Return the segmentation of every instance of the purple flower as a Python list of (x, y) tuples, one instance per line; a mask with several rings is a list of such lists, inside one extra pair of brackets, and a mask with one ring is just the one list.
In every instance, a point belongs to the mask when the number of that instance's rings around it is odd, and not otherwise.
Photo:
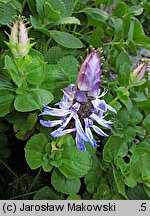
[(113, 122), (110, 120), (105, 120), (105, 113), (109, 110), (116, 113), (115, 109), (108, 105), (105, 101), (100, 99), (108, 92), (104, 91), (101, 95), (99, 89), (100, 81), (101, 69), (100, 71), (101, 60), (98, 54), (98, 50), (93, 49), (91, 53), (87, 55), (86, 59), (83, 63), (80, 70), (79, 69), (79, 74), (77, 80), (77, 85), (72, 84), (66, 88), (62, 89), (64, 94), (62, 100), (56, 104), (60, 108), (52, 108), (45, 105), (44, 110), (40, 115), (44, 115), (57, 116), (58, 120), (49, 121), (41, 119), (40, 122), (43, 126), (47, 127), (51, 127), (60, 126), (50, 134), (53, 138), (60, 137), (66, 134), (71, 133), (75, 136), (76, 144), (79, 149), (83, 151), (87, 150), (86, 149), (84, 143), (85, 142), (89, 142), (94, 148), (97, 146), (97, 142), (94, 138), (93, 133), (94, 132), (101, 136), (105, 137), (109, 136), (101, 129), (96, 125), (98, 124), (103, 127), (108, 129), (112, 128), (110, 126)]
[(97, 95), (98, 93), (99, 88), (101, 81), (100, 82), (100, 77), (102, 73), (102, 72), (100, 69), (101, 64), (101, 60), (99, 57), (99, 50), (92, 49), (92, 51), (90, 54), (88, 53), (86, 58), (83, 62), (78, 74), (77, 81), (77, 85), (79, 89), (79, 90), (88, 92), (87, 95), (89, 96), (93, 96), (93, 97)]

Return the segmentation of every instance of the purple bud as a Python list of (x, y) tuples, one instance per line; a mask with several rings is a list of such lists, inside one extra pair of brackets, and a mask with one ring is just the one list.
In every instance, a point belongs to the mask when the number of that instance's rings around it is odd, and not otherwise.
[(131, 74), (131, 82), (136, 84), (137, 83), (141, 82), (144, 77), (146, 70), (147, 67), (145, 63), (140, 64), (136, 69), (135, 67), (135, 69)]
[(146, 71), (146, 67), (147, 67), (145, 63), (140, 64), (133, 72), (133, 75), (136, 79), (141, 80), (144, 76)]
[(101, 60), (99, 56), (99, 50), (92, 49), (91, 53), (90, 54), (88, 53), (86, 58), (82, 63), (82, 65), (79, 71), (77, 79), (77, 85), (79, 89), (79, 90), (88, 92), (88, 96), (97, 96), (99, 87), (100, 85), (100, 77), (102, 73), (101, 69), (100, 68), (101, 64)]

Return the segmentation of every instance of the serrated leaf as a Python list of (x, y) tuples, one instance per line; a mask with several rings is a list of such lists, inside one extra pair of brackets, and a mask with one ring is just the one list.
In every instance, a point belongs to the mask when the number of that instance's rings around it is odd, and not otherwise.
[(78, 73), (78, 69), (77, 64), (78, 66), (78, 61), (72, 56), (66, 56), (61, 59), (60, 60), (58, 63), (63, 69), (65, 73), (69, 76), (70, 80), (70, 83), (76, 83), (76, 81)]
[(100, 178), (102, 173), (102, 171), (100, 167), (100, 164), (98, 159), (94, 154), (92, 162), (92, 167), (91, 169), (87, 174), (84, 179), (84, 181), (87, 186), (87, 190), (90, 194), (94, 194), (92, 193), (96, 192), (96, 189), (99, 183)]
[(80, 179), (67, 179), (64, 175), (63, 177), (62, 173), (55, 169), (52, 173), (51, 180), (51, 182), (53, 186), (57, 191), (62, 193), (69, 194), (69, 195), (78, 193), (81, 185)]
[(128, 152), (128, 148), (127, 143), (125, 143), (123, 139), (117, 136), (112, 135), (106, 143), (103, 150), (103, 159), (108, 162), (114, 162), (117, 158), (117, 157), (121, 156), (119, 157), (124, 157), (126, 156)]
[(74, 49), (77, 48), (82, 48), (83, 44), (82, 43), (78, 38), (71, 34), (67, 32), (65, 32), (54, 30), (50, 30), (52, 31), (49, 31), (53, 39), (59, 44), (65, 47)]
[(46, 69), (46, 73), (44, 82), (40, 85), (45, 89), (47, 89), (51, 91), (58, 90), (59, 90), (67, 86), (69, 81), (69, 80), (68, 76), (67, 76), (62, 68), (58, 65), (47, 65)]
[(88, 7), (84, 8), (81, 12), (83, 12), (87, 13), (91, 18), (92, 16), (92, 19), (99, 21), (104, 23), (108, 18), (108, 15), (105, 11), (98, 8), (95, 8)]
[(37, 191), (33, 198), (33, 200), (55, 200), (59, 199), (59, 197), (56, 192), (53, 192), (55, 191), (51, 188), (47, 186), (45, 186), (43, 187)]
[(51, 32), (47, 30), (43, 24), (42, 24), (40, 19), (36, 17), (30, 15), (30, 18), (32, 26), (37, 30), (41, 32), (49, 37), (51, 36), (50, 33)]
[(125, 187), (123, 175), (118, 171), (114, 169), (113, 168), (113, 173), (115, 181), (118, 191), (121, 195), (127, 199), (126, 192), (125, 191)]
[(35, 113), (24, 113), (24, 115), (22, 115), (22, 113), (15, 112), (11, 114), (9, 114), (11, 115), (7, 117), (7, 119), (12, 125), (13, 123), (13, 128), (17, 138), (23, 140), (27, 139), (31, 134), (30, 133), (33, 129), (37, 120), (37, 114)]
[(0, 2), (0, 15), (1, 13), (0, 18), (0, 24), (5, 25), (11, 24), (11, 23), (13, 19), (13, 17), (17, 15), (17, 12), (14, 8), (9, 2), (7, 3)]
[[(31, 169), (36, 169), (42, 166), (45, 172), (46, 171), (50, 171), (52, 167), (50, 165), (50, 159), (49, 159), (45, 149), (48, 143), (48, 141), (45, 135), (41, 133), (34, 135), (27, 143), (25, 147), (25, 157), (27, 161), (27, 162)], [(45, 166), (45, 162), (46, 163), (48, 162), (49, 164)], [(50, 145), (49, 143), (49, 147), (50, 149)]]
[(57, 64), (57, 63), (63, 56), (63, 54), (61, 48), (57, 46), (52, 46), (47, 52), (45, 55), (46, 61), (50, 64)]
[(60, 12), (56, 10), (54, 10), (51, 4), (47, 2), (45, 2), (44, 9), (45, 15), (48, 19), (57, 20), (61, 18)]
[(36, 8), (35, 0), (27, 0), (27, 3), (29, 8), (32, 13), (32, 14), (36, 14), (37, 13)]
[(141, 183), (140, 185), (138, 185), (133, 188), (128, 188), (126, 189), (126, 193), (128, 197), (129, 200), (149, 200), (149, 198), (145, 192)]
[(45, 0), (36, 0), (36, 8), (38, 13), (41, 18), (44, 18), (44, 6)]
[(82, 177), (88, 173), (88, 172), (91, 168), (92, 164), (91, 157), (87, 151), (85, 152), (84, 152), (80, 150), (76, 148), (78, 147), (73, 146), (72, 147), (64, 150), (62, 156), (62, 165), (58, 168), (61, 173), (67, 178), (74, 179)]
[(64, 2), (61, 0), (47, 0), (47, 2), (51, 5), (54, 10), (60, 13), (61, 17), (65, 17), (66, 13), (66, 8)]
[(66, 9), (65, 16), (68, 17), (72, 15), (74, 8), (74, 4), (73, 0), (62, 0), (62, 1), (64, 4)]
[(0, 90), (7, 90), (15, 92), (13, 91), (15, 91), (15, 87), (12, 83), (10, 79), (6, 76), (4, 75), (0, 75)]
[(5, 58), (5, 68), (9, 74), (15, 84), (19, 87), (21, 86), (23, 81), (18, 69), (14, 61), (10, 56), (6, 55)]
[(119, 71), (120, 66), (122, 66), (122, 64), (126, 62), (129, 66), (131, 63), (131, 61), (128, 53), (123, 51), (123, 52), (120, 53), (117, 58), (116, 65), (116, 67)]
[(15, 94), (10, 91), (6, 90), (0, 90), (0, 117), (4, 117), (6, 114), (10, 113), (13, 109), (13, 101), (15, 97)]
[(51, 102), (53, 99), (53, 95), (48, 91), (44, 89), (37, 89), (39, 90), (28, 91), (30, 92), (26, 91), (21, 95), (18, 95), (15, 100), (14, 105), (15, 109), (20, 112), (27, 112), (32, 111), (38, 109), (42, 110), (43, 104), (47, 104)]
[(26, 65), (24, 69), (24, 74), (25, 72), (27, 82), (34, 85), (39, 85), (44, 81), (45, 75), (45, 63), (40, 60), (41, 59), (37, 57), (37, 58), (32, 59), (32, 61), (28, 64)]

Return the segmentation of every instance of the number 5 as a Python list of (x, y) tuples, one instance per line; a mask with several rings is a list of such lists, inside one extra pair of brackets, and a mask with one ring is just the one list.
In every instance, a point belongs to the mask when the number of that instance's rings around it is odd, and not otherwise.
[(141, 211), (146, 211), (146, 203), (142, 203), (141, 206)]

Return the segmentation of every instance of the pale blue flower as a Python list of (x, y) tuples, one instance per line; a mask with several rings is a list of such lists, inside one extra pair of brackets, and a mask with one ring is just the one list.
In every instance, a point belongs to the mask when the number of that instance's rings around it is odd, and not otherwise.
[(108, 129), (111, 129), (110, 125), (114, 122), (111, 120), (105, 120), (106, 113), (108, 110), (112, 112), (116, 113), (115, 109), (108, 105), (105, 100), (101, 99), (108, 91), (104, 91), (101, 95), (99, 90), (101, 70), (100, 69), (101, 59), (99, 58), (98, 51), (93, 49), (91, 53), (92, 54), (88, 54), (86, 59), (83, 63), (81, 69), (79, 70), (79, 74), (77, 80), (77, 85), (72, 84), (66, 88), (63, 89), (63, 96), (62, 100), (55, 104), (60, 108), (52, 108), (48, 106), (44, 106), (44, 111), (39, 115), (45, 115), (56, 116), (59, 120), (45, 120), (41, 119), (40, 122), (43, 126), (48, 127), (53, 127), (58, 126), (58, 128), (49, 134), (54, 138), (63, 136), (66, 134), (71, 133), (75, 138), (77, 147), (84, 152), (86, 150), (84, 142), (89, 142), (94, 148), (97, 147), (97, 141), (94, 139), (93, 132), (97, 133), (100, 136), (107, 137), (108, 135), (99, 127), (101, 126)]

